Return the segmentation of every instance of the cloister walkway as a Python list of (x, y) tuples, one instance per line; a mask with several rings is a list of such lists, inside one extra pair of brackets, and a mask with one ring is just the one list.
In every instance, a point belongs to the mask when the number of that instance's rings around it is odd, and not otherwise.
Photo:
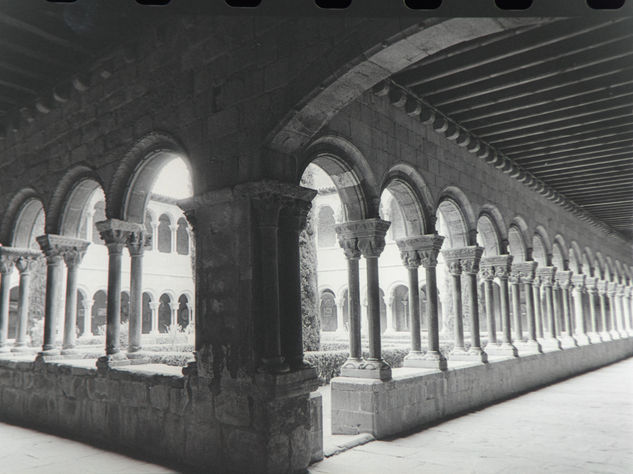
[[(451, 420), (412, 435), (388, 441), (375, 441), (329, 458), (312, 466), (308, 472), (314, 474), (337, 473), (386, 473), (391, 472), (414, 473), (536, 473), (630, 473), (633, 466), (633, 357), (615, 364), (530, 393), (503, 403)], [(166, 473), (172, 470), (62, 438), (19, 427), (0, 423), (0, 472), (17, 473), (123, 473)]]
[(497, 473), (531, 474), (540, 472), (558, 474), (592, 473), (629, 474), (633, 469), (633, 357), (626, 360), (443, 423), (412, 435), (387, 441), (375, 441), (334, 456), (311, 466), (309, 472), (313, 474), (340, 473), (423, 473), (427, 474), (476, 473), (492, 474)]

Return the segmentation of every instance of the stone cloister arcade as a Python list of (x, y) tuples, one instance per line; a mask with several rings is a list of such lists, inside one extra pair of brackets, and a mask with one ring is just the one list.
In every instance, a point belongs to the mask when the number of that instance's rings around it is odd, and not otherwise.
[[(11, 353), (0, 355), (0, 417), (211, 472), (301, 472), (322, 455), (322, 407), (316, 370), (304, 361), (300, 240), (316, 191), (300, 184), (305, 169), (312, 163), (330, 176), (342, 203), (341, 221), (335, 225), (336, 239), (347, 265), (348, 358), (331, 384), (333, 433), (368, 432), (379, 438), (403, 432), (623, 358), (633, 354), (632, 258), (629, 235), (591, 214), (491, 143), (414, 94), (401, 77), (425, 60), (438, 67), (454, 68), (452, 57), (474, 51), (502, 57), (495, 42), (525, 33), (539, 38), (569, 29), (580, 35), (599, 27), (559, 18), (438, 18), (389, 20), (313, 18), (209, 17), (183, 14), (141, 23), (134, 37), (92, 56), (30, 102), (0, 140), (0, 346), (6, 347), (12, 266), (19, 272), (16, 346), (24, 335), (29, 308), (29, 269), (38, 262), (46, 268), (43, 336), (38, 356)], [(158, 172), (176, 155), (190, 166), (194, 196), (177, 202), (187, 218), (195, 251), (195, 359), (182, 368), (147, 363), (139, 355), (143, 325), (143, 266), (149, 248), (147, 207)], [(74, 353), (79, 265), (89, 243), (81, 233), (85, 201), (97, 188), (103, 189), (105, 218), (94, 224), (108, 251), (105, 348), (98, 361), (77, 359)], [(390, 367), (383, 358), (380, 312), (380, 259), (391, 222), (381, 217), (381, 198), (389, 192), (403, 217), (396, 241), (407, 277), (410, 349), (402, 367)], [(449, 354), (440, 347), (437, 275), (446, 275), (453, 344)], [(122, 275), (129, 273), (129, 347), (120, 348)], [(361, 298), (367, 301), (366, 347), (361, 336)], [(425, 285), (425, 315), (420, 314), (420, 290)], [(150, 217), (160, 233), (160, 216)], [(64, 330), (58, 339), (56, 329), (62, 319)], [(367, 285), (361, 295), (361, 268)]]

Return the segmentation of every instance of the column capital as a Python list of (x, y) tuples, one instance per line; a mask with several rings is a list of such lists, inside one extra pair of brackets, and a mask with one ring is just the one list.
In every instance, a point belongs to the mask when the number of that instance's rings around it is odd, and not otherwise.
[(537, 262), (531, 261), (526, 261), (524, 262), (517, 262), (512, 264), (511, 271), (511, 277), (516, 278), (518, 283), (524, 283), (522, 284), (532, 283), (534, 282)]
[(87, 249), (90, 244), (88, 241), (67, 236), (52, 234), (44, 234), (36, 239), (48, 261), (53, 262), (64, 260), (67, 265), (71, 266), (80, 262)]
[(597, 287), (599, 279), (596, 277), (589, 277), (589, 275), (586, 279), (585, 283), (587, 290), (588, 291), (595, 294), (598, 291), (598, 287)]
[(612, 298), (616, 296), (617, 287), (617, 283), (608, 281), (604, 283), (606, 283), (606, 292), (605, 290), (606, 295), (610, 298)]
[(582, 274), (576, 274), (572, 276), (571, 280), (576, 290), (581, 291), (583, 291), (585, 288), (586, 279), (586, 275)]
[(596, 289), (597, 287), (598, 294), (603, 296), (607, 295), (608, 289), (608, 283), (606, 280), (598, 279), (596, 283)]
[[(11, 272), (14, 264), (20, 273), (28, 269), (20, 270), (20, 266), (24, 265), (28, 266), (29, 261), (37, 259), (43, 254), (39, 251), (23, 248), (8, 247), (0, 246), (0, 273), (6, 274)], [(24, 259), (24, 263), (18, 264), (21, 259)]]
[(460, 248), (442, 250), (442, 254), (449, 267), (451, 273), (458, 270), (468, 274), (476, 274), (479, 270), (480, 262), (484, 249), (476, 245)]
[(31, 269), (34, 262), (40, 259), (42, 255), (41, 251), (37, 251), (28, 249), (24, 249), (16, 259), (15, 265), (18, 270), (20, 274), (25, 275), (29, 273)]
[(403, 259), (404, 260), (403, 252), (414, 252), (420, 260), (422, 266), (426, 268), (437, 266), (437, 258), (445, 237), (435, 234), (427, 234), (398, 240), (397, 244)]
[(345, 249), (344, 245), (341, 241), (345, 242), (356, 238), (356, 247), (365, 258), (372, 257), (378, 257), (384, 249), (385, 245), (385, 235), (391, 223), (378, 218), (364, 219), (366, 220), (352, 221), (336, 225), (335, 229), (339, 237), (339, 243)]
[(616, 294), (616, 296), (621, 297), (625, 296), (625, 291), (626, 285), (624, 284), (616, 284), (615, 288)]
[(510, 275), (513, 256), (508, 254), (500, 255), (485, 257), (481, 259), (480, 266), (485, 278), (489, 278), (492, 273), (492, 278), (497, 277), (501, 279), (507, 279)]
[(144, 230), (138, 230), (130, 233), (126, 242), (127, 247), (131, 256), (139, 256), (143, 255), (145, 248), (151, 248), (152, 242), (152, 235), (148, 233)]
[(281, 201), (280, 220), (281, 225), (286, 226), (295, 231), (300, 232), (304, 230), (306, 226), (308, 213), (312, 207), (312, 199), (316, 196), (317, 192), (311, 189), (303, 188), (307, 191), (298, 197), (292, 196), (283, 196)]
[(132, 233), (142, 231), (144, 227), (140, 224), (114, 219), (106, 219), (108, 220), (96, 222), (96, 226), (102, 239), (108, 247), (109, 251), (114, 251), (121, 252), (123, 246), (127, 244), (129, 238)]
[[(573, 275), (573, 272), (568, 270), (557, 270), (555, 277), (555, 281), (558, 286), (564, 290), (568, 290), (575, 279), (577, 275)], [(583, 280), (584, 282), (584, 275)]]
[(539, 267), (536, 271), (536, 275), (540, 278), (542, 286), (547, 287), (552, 287), (555, 282), (555, 276), (558, 268), (551, 266), (548, 267)]

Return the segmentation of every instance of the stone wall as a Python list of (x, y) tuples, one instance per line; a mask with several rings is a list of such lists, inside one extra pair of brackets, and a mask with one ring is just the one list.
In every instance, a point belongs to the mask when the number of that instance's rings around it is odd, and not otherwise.
[(443, 372), (421, 369), (393, 368), (393, 379), (387, 383), (366, 379), (337, 378), (332, 380), (332, 432), (340, 434), (370, 433), (378, 438), (382, 438), (411, 430), (471, 410), (479, 408), (553, 382), (585, 372), (633, 355), (633, 338), (628, 338), (541, 354), (509, 359), (494, 358), (490, 363), (458, 366)]

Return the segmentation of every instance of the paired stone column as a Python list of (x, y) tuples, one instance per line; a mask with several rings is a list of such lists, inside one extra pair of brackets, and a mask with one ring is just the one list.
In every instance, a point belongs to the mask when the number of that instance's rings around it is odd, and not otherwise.
[(512, 323), (514, 330), (514, 342), (517, 347), (523, 344), (523, 334), (521, 317), (520, 298), (521, 294), (520, 279), (520, 271), (516, 270), (517, 264), (512, 264), (511, 271), (508, 280), (509, 281), (511, 301), (512, 313)]
[(620, 333), (622, 337), (628, 337), (630, 328), (628, 323), (628, 319), (626, 316), (624, 306), (625, 292), (626, 284), (618, 284), (616, 287), (616, 308), (619, 320)]
[(149, 303), (151, 322), (151, 328), (150, 332), (152, 335), (156, 335), (160, 333), (158, 325), (158, 311), (160, 304), (157, 302), (152, 301)]
[[(409, 262), (419, 262), (425, 269), (425, 277), (427, 297), (426, 309), (428, 340), (428, 351), (422, 355), (416, 334), (419, 338), (419, 325), (416, 330), (411, 324), (412, 338), (412, 350), (404, 361), (404, 367), (432, 368), (442, 370), (447, 370), (447, 361), (440, 351), (439, 344), (438, 302), (436, 268), (437, 260), (444, 238), (435, 233), (408, 238), (397, 242), (403, 259)], [(415, 311), (415, 307), (420, 307), (411, 301), (410, 311)], [(413, 330), (418, 331), (414, 334)], [(419, 324), (419, 317), (417, 319)]]
[(606, 306), (608, 285), (607, 281), (603, 280), (597, 280), (596, 288), (599, 300), (600, 307), (601, 329), (601, 338), (605, 341), (613, 339), (612, 328)]
[(97, 368), (106, 368), (115, 365), (129, 364), (129, 359), (121, 353), (120, 344), (120, 334), (121, 318), (120, 309), (121, 303), (122, 255), (123, 249), (127, 244), (132, 234), (143, 230), (141, 225), (115, 219), (96, 222), (96, 227), (107, 247), (109, 256), (106, 319), (106, 354), (98, 359)]
[(28, 351), (27, 346), (27, 335), (28, 321), (29, 301), (31, 270), (33, 264), (37, 259), (41, 257), (41, 252), (25, 249), (20, 252), (20, 256), (15, 260), (15, 266), (18, 270), (20, 275), (19, 288), (19, 293), (17, 325), (16, 336), (14, 346), (11, 350), (14, 352)]
[(152, 242), (151, 235), (147, 235), (144, 230), (139, 230), (131, 232), (126, 243), (130, 256), (130, 289), (129, 312), (129, 333), (127, 353), (129, 358), (134, 358), (138, 357), (138, 353), (141, 349), (142, 325), (142, 296), (143, 266), (144, 252), (146, 248), (151, 248)]
[(629, 336), (633, 336), (633, 316), (631, 304), (632, 300), (633, 290), (630, 286), (626, 286), (625, 289), (623, 303), (625, 316), (627, 325), (627, 329)]
[[(452, 276), (452, 286), (455, 315), (455, 346), (448, 359), (487, 362), (487, 355), (481, 348), (479, 328), (479, 317), (477, 293), (477, 275), (483, 248), (478, 246), (472, 246), (463, 248), (442, 250), (442, 253)], [(464, 343), (462, 305), (462, 294), (461, 283), (462, 273), (466, 283), (465, 292), (468, 300), (471, 341), (471, 346), (467, 353), (464, 349)]]
[(280, 213), (279, 240), (279, 268), (280, 296), (280, 311), (282, 356), (292, 371), (308, 367), (304, 361), (303, 342), (303, 331), (301, 297), (301, 283), (299, 238), (307, 223), (307, 217), (312, 205), (311, 201), (316, 195), (316, 191), (305, 188), (297, 188), (297, 195), (293, 197), (286, 196), (282, 201), (282, 207)]
[(594, 277), (587, 277), (585, 281), (586, 285), (586, 289), (589, 297), (590, 323), (589, 341), (593, 343), (602, 341), (603, 340), (598, 329), (599, 325), (598, 316), (596, 309), (596, 305), (598, 292), (597, 286), (598, 278)]
[(336, 298), (337, 320), (337, 328), (336, 333), (341, 335), (347, 333), (345, 326), (344, 313), (344, 303), (343, 294), (341, 294)]
[(499, 255), (495, 256), (486, 257), (481, 260), (481, 268), (484, 275), (488, 276), (493, 275), (499, 280), (500, 292), (500, 306), (502, 327), (502, 341), (500, 345), (489, 342), (485, 349), (489, 356), (503, 356), (518, 357), (518, 352), (512, 340), (511, 329), (509, 301), (508, 282), (513, 258), (512, 255)]
[(586, 345), (592, 343), (588, 336), (588, 332), (587, 321), (585, 315), (583, 300), (583, 295), (585, 291), (585, 283), (586, 275), (582, 274), (573, 275), (572, 281), (574, 286), (574, 304), (576, 320), (575, 329), (575, 337), (579, 345)]
[(543, 289), (544, 287), (546, 319), (549, 323), (548, 330), (541, 344), (544, 350), (561, 350), (562, 348), (561, 342), (558, 337), (557, 329), (556, 316), (554, 311), (553, 290), (553, 286), (555, 282), (556, 267), (542, 267), (537, 269), (537, 276), (540, 278)]
[(66, 294), (65, 309), (64, 332), (61, 355), (71, 355), (75, 346), (76, 338), (77, 295), (77, 279), (79, 266), (85, 254), (90, 242), (77, 239), (72, 239), (66, 236), (63, 244), (60, 241), (60, 247), (63, 245), (63, 256), (67, 269)]
[(7, 341), (8, 337), (8, 326), (10, 297), (10, 286), (11, 276), (15, 261), (15, 255), (4, 247), (0, 247), (0, 352), (9, 352), (10, 348)]
[(421, 258), (417, 251), (410, 248), (407, 244), (407, 239), (396, 241), (400, 250), (403, 263), (407, 270), (408, 276), (409, 302), (408, 309), (410, 334), (411, 336), (411, 348), (409, 353), (405, 358), (405, 367), (408, 359), (417, 360), (422, 359), (423, 355), (421, 348), (421, 333), (419, 295), (419, 279), (418, 270), (421, 263)]
[[(562, 348), (569, 348), (578, 346), (578, 342), (574, 336), (574, 330), (573, 317), (570, 305), (570, 288), (572, 284), (572, 272), (567, 270), (557, 270), (555, 277), (555, 287), (557, 287), (559, 292), (559, 305), (561, 309), (563, 327), (566, 329), (564, 337), (560, 331), (559, 332)], [(556, 322), (561, 321), (557, 317)]]
[(537, 340), (541, 340), (544, 338), (543, 323), (542, 301), (541, 298), (541, 281), (540, 277), (535, 274), (532, 284), (532, 288), (534, 308), (534, 314), (536, 326), (536, 332)]
[[(514, 263), (512, 266), (512, 272), (520, 285), (523, 287), (525, 297), (526, 317), (528, 328), (528, 336), (526, 342), (517, 343), (521, 352), (536, 353), (542, 353), (542, 348), (537, 339), (537, 330), (535, 310), (535, 306), (533, 296), (533, 283), (535, 279), (535, 274), (537, 263), (533, 261)], [(518, 312), (515, 318), (519, 317)]]
[(59, 357), (60, 353), (57, 347), (57, 342), (56, 331), (62, 316), (63, 309), (61, 296), (63, 287), (63, 245), (59, 245), (64, 238), (57, 235), (48, 234), (37, 237), (37, 241), (46, 257), (47, 263), (47, 272), (45, 306), (44, 327), (44, 339), (42, 349), (38, 354), (37, 359), (39, 360), (54, 359)]
[(619, 339), (623, 337), (622, 330), (619, 319), (618, 309), (616, 303), (617, 283), (613, 282), (608, 282), (607, 292), (607, 296), (609, 301), (609, 310), (611, 326), (611, 332), (614, 339)]
[(493, 286), (494, 274), (494, 270), (489, 267), (484, 268), (482, 267), (480, 271), (481, 276), (484, 282), (485, 308), (487, 321), (488, 335), (488, 345), (492, 347), (497, 344), (496, 324), (494, 310), (494, 291)]

